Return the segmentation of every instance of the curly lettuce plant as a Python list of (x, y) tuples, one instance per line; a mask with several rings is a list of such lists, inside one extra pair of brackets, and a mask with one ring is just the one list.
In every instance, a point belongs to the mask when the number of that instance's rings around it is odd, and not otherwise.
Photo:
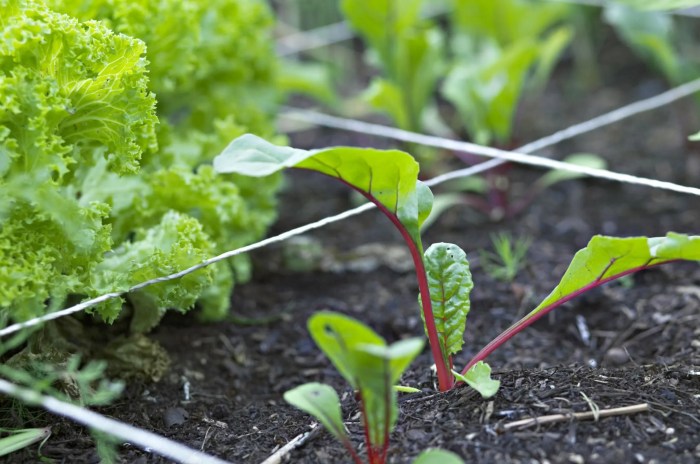
[[(220, 151), (232, 137), (248, 131), (271, 135), (271, 115), (262, 102), (274, 100), (274, 54), (267, 38), (272, 16), (263, 2), (237, 0), (174, 2), (147, 0), (139, 2), (48, 2), (71, 16), (53, 10), (40, 0), (0, 0), (0, 217), (0, 320), (11, 323), (61, 309), (84, 298), (124, 290), (141, 281), (183, 270), (215, 254), (256, 240), (274, 218), (277, 177), (255, 184), (247, 177), (219, 176), (203, 161)], [(99, 306), (94, 310), (105, 322), (123, 321), (116, 329), (128, 331), (124, 343), (133, 359), (143, 359), (137, 352), (144, 333), (156, 325), (168, 308), (185, 311), (198, 304), (206, 318), (221, 318), (227, 313), (233, 282), (248, 278), (249, 262), (241, 260), (196, 272), (176, 283), (162, 283)], [(74, 341), (85, 338), (80, 333), (62, 334), (68, 345), (53, 344), (59, 350), (75, 350)], [(57, 341), (58, 332), (43, 339)], [(160, 18), (153, 28), (150, 17)]]
[(421, 312), (437, 372), (440, 391), (450, 390), (456, 383), (465, 382), (486, 396), (494, 394), (499, 384), (490, 379), (490, 367), (482, 362), (488, 355), (512, 337), (544, 315), (585, 291), (626, 275), (657, 265), (679, 260), (700, 261), (700, 237), (669, 233), (667, 237), (652, 238), (640, 237), (631, 238), (594, 237), (586, 248), (577, 253), (560, 283), (541, 304), (478, 352), (460, 373), (453, 370), (452, 357), (462, 347), (467, 313), (470, 309), (469, 294), (472, 284), (465, 255), (455, 244), (435, 244), (424, 254), (419, 228), (430, 212), (432, 201), (430, 189), (418, 180), (418, 163), (408, 154), (402, 151), (339, 147), (309, 151), (277, 146), (252, 135), (244, 135), (232, 142), (213, 162), (217, 172), (233, 172), (254, 176), (266, 176), (285, 168), (299, 168), (319, 172), (337, 179), (358, 191), (377, 206), (391, 221), (401, 234), (412, 256), (420, 293)]
[[(128, 238), (136, 225), (151, 228), (169, 211), (173, 210), (198, 219), (213, 245), (212, 252), (219, 253), (253, 242), (263, 234), (276, 215), (276, 195), (280, 177), (272, 176), (260, 182), (241, 176), (217, 176), (207, 163), (234, 137), (249, 131), (268, 138), (273, 135), (276, 63), (271, 39), (272, 14), (263, 0), (141, 0), (130, 2), (71, 0), (49, 0), (50, 7), (84, 20), (99, 20), (115, 31), (145, 41), (150, 83), (147, 87), (156, 94), (159, 123), (155, 130), (159, 150), (144, 151), (137, 176), (119, 177), (103, 170), (91, 170), (87, 175), (91, 183), (98, 187), (91, 192), (95, 199), (112, 205), (111, 220), (113, 237), (118, 243)], [(249, 258), (242, 254), (229, 263), (214, 265), (212, 282), (198, 300), (204, 318), (219, 319), (227, 314), (234, 281), (246, 281), (250, 274)]]

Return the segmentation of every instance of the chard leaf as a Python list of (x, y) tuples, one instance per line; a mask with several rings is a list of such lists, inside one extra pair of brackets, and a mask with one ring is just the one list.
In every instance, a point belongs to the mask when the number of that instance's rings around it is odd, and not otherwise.
[(394, 385), (411, 362), (422, 350), (423, 340), (418, 338), (400, 341), (388, 346), (383, 338), (362, 323), (344, 315), (330, 312), (320, 312), (310, 318), (309, 327), (312, 336), (319, 347), (329, 358), (338, 370), (360, 394), (371, 444), (376, 447), (382, 447), (398, 416), (398, 407)]
[(339, 372), (350, 384), (355, 390), (359, 389), (356, 361), (354, 355), (357, 350), (358, 345), (373, 345), (386, 346), (385, 340), (367, 326), (349, 317), (336, 313), (323, 311), (315, 314), (309, 319), (308, 328), (314, 341), (330, 360)]
[(468, 364), (463, 373), (522, 330), (549, 312), (586, 291), (618, 278), (658, 265), (675, 261), (700, 261), (700, 237), (674, 233), (669, 233), (664, 237), (647, 238), (643, 237), (622, 238), (602, 236), (593, 236), (587, 247), (577, 252), (560, 282), (550, 294), (530, 313), (507, 329), (482, 349)]
[(460, 374), (454, 371), (452, 372), (458, 380), (466, 383), (471, 387), (480, 393), (483, 398), (489, 398), (495, 395), (500, 387), (500, 381), (491, 379), (491, 367), (482, 361), (480, 361), (473, 366), (465, 375)]
[(464, 462), (459, 456), (452, 452), (439, 449), (429, 449), (422, 452), (413, 462), (413, 464), (463, 464)]
[(617, 3), (613, 3), (605, 7), (604, 14), (605, 20), (614, 27), (617, 34), (639, 55), (663, 73), (672, 81), (676, 81), (681, 78), (681, 63), (680, 58), (676, 52), (673, 40), (674, 32), (674, 22), (670, 16), (659, 12), (645, 11)]
[(345, 443), (348, 439), (342, 419), (341, 408), (339, 398), (335, 390), (331, 387), (325, 384), (317, 383), (308, 383), (297, 387), (284, 393), (284, 398), (288, 403), (301, 410), (313, 416), (335, 437), (340, 441)]
[(426, 252), (424, 259), (435, 321), (442, 353), (445, 358), (452, 354), (459, 352), (464, 342), (463, 336), (465, 329), (466, 319), (470, 309), (470, 301), (469, 296), (473, 286), (469, 265), (465, 252), (456, 245), (447, 243), (437, 243), (430, 246)]
[(538, 61), (539, 45), (533, 40), (522, 40), (502, 49), (493, 44), (489, 47), (485, 46), (482, 51), (469, 59), (458, 62), (447, 76), (442, 87), (443, 97), (455, 106), (473, 138), (478, 144), (489, 144), (493, 138), (503, 141), (510, 139), (514, 113), (521, 95), (531, 67)]
[(392, 220), (401, 224), (419, 250), (422, 250), (420, 239), (420, 226), (429, 214), (432, 203), (432, 194), (428, 187), (417, 181), (419, 168), (417, 163), (409, 154), (396, 150), (382, 150), (348, 147), (337, 147), (310, 151), (274, 145), (252, 134), (246, 134), (232, 141), (221, 154), (214, 159), (214, 169), (220, 173), (235, 173), (257, 177), (266, 176), (286, 168), (299, 168), (313, 170), (341, 180), (361, 193), (383, 210)]
[(435, 328), (427, 280), (423, 260), (423, 251), (420, 234), (420, 226), (428, 217), (432, 206), (433, 196), (429, 188), (417, 180), (418, 164), (408, 153), (395, 150), (382, 150), (340, 147), (308, 151), (273, 145), (254, 135), (247, 134), (234, 140), (214, 161), (214, 169), (220, 173), (235, 173), (258, 177), (268, 175), (288, 167), (302, 168), (317, 171), (340, 180), (358, 191), (375, 204), (392, 222), (401, 233), (412, 255), (421, 295), (422, 308), (441, 390), (445, 391), (451, 387), (452, 377), (441, 352), (438, 334)]

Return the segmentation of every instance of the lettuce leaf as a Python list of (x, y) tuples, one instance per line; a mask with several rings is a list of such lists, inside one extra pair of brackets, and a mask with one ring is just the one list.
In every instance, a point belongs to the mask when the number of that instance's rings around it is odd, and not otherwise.
[(0, 100), (0, 210), (0, 309), (10, 309), (10, 319), (20, 320), (42, 313), (48, 300), (60, 301), (70, 294), (86, 294), (91, 273), (111, 246), (110, 226), (104, 222), (109, 213), (109, 206), (99, 201), (80, 201), (81, 192), (73, 187), (78, 167), (87, 167), (99, 160), (106, 171), (115, 175), (135, 172), (142, 153), (155, 149), (155, 99), (147, 87), (146, 62), (142, 59), (146, 48), (142, 42), (113, 32), (100, 23), (84, 23), (49, 10), (41, 3), (30, 0), (0, 0)]

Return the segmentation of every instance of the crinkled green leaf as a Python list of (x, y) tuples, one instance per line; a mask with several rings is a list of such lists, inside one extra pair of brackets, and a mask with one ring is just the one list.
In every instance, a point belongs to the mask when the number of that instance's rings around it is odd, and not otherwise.
[(214, 161), (214, 169), (221, 173), (235, 173), (258, 177), (265, 176), (286, 168), (299, 168), (313, 170), (338, 179), (361, 192), (384, 209), (387, 214), (398, 219), (408, 232), (416, 245), (420, 246), (420, 225), (429, 214), (432, 203), (432, 194), (428, 187), (417, 181), (418, 164), (409, 154), (396, 150), (379, 150), (366, 148), (338, 147), (309, 151), (274, 145), (254, 135), (246, 134), (234, 140)]
[(446, 358), (452, 354), (459, 352), (464, 342), (463, 336), (465, 329), (466, 319), (470, 309), (470, 294), (473, 284), (466, 253), (456, 245), (447, 243), (437, 243), (430, 246), (426, 251), (424, 260), (430, 291), (433, 313), (443, 355)]
[(0, 111), (0, 123), (11, 129), (3, 145), (19, 155), (9, 172), (52, 173), (54, 178), (66, 175), (72, 163), (91, 160), (94, 149), (107, 148), (104, 154), (117, 172), (134, 172), (143, 150), (155, 148), (155, 98), (147, 89), (146, 62), (142, 59), (146, 48), (141, 41), (113, 32), (100, 22), (80, 23), (75, 19), (50, 11), (39, 2), (31, 0), (3, 0), (0, 4), (3, 14), (0, 18), (0, 86), (4, 111)]
[[(125, 243), (106, 256), (103, 262), (98, 265), (92, 277), (92, 283), (97, 294), (113, 291), (123, 291), (134, 285), (157, 277), (166, 276), (195, 265), (208, 258), (211, 253), (211, 241), (203, 231), (200, 223), (194, 219), (173, 211), (166, 214), (158, 226), (143, 230), (136, 236), (134, 241)], [(146, 332), (154, 327), (168, 308), (189, 309), (204, 290), (211, 282), (211, 270), (205, 268), (183, 277), (174, 285), (170, 282), (160, 283), (140, 290), (129, 295), (129, 299), (134, 303), (134, 315), (131, 322), (131, 331), (138, 333)], [(114, 307), (98, 307), (98, 311), (104, 319), (111, 321), (119, 314), (114, 312)]]
[(116, 174), (135, 172), (140, 156), (155, 147), (155, 98), (148, 90), (144, 43), (115, 33), (99, 22), (81, 23), (74, 19), (48, 10), (42, 2), (30, 0), (0, 0), (0, 153), (0, 222), (0, 309), (9, 308), (12, 319), (22, 319), (42, 314), (47, 301), (63, 302), (68, 294), (88, 294), (90, 276), (106, 251), (111, 248), (108, 205), (97, 201), (82, 200), (73, 185), (79, 169), (101, 162), (104, 170)]
[(310, 414), (318, 420), (333, 435), (340, 441), (345, 441), (348, 439), (342, 419), (342, 413), (339, 398), (335, 390), (331, 387), (325, 384), (317, 383), (308, 383), (297, 387), (284, 393), (284, 400), (299, 409)]
[[(276, 62), (271, 37), (273, 18), (267, 3), (260, 0), (144, 0), (123, 1), (101, 0), (47, 0), (51, 8), (84, 20), (99, 20), (115, 31), (141, 40), (147, 44), (147, 56), (149, 63), (151, 88), (158, 97), (159, 114), (165, 116), (160, 124), (176, 125), (179, 131), (194, 131), (213, 132), (216, 119), (226, 119), (233, 111), (238, 123), (252, 131), (270, 133), (270, 113), (275, 95), (274, 87)], [(235, 135), (228, 133), (228, 140)], [(166, 121), (171, 116), (177, 117)]]
[(663, 237), (638, 237), (622, 238), (602, 236), (593, 236), (587, 247), (577, 252), (560, 282), (550, 294), (530, 313), (507, 329), (476, 354), (466, 367), (468, 368), (483, 359), (508, 340), (541, 317), (564, 303), (586, 291), (623, 276), (646, 269), (652, 266), (679, 260), (688, 261), (700, 261), (700, 236), (689, 236), (684, 234), (670, 233)]
[(466, 383), (471, 387), (480, 393), (483, 398), (489, 398), (495, 395), (500, 387), (500, 381), (491, 379), (491, 367), (482, 361), (480, 361), (470, 368), (468, 372), (464, 375), (458, 373), (453, 371), (453, 373), (458, 380)]
[(353, 388), (359, 391), (367, 421), (369, 435), (373, 446), (382, 446), (387, 432), (386, 427), (393, 428), (398, 414), (396, 392), (393, 387), (409, 364), (421, 351), (424, 343), (422, 339), (412, 339), (400, 341), (388, 346), (384, 340), (368, 327), (358, 321), (338, 313), (321, 312), (313, 315), (309, 321), (309, 331), (319, 347)]
[(413, 462), (413, 464), (463, 464), (464, 462), (459, 456), (452, 452), (439, 449), (429, 449), (420, 453), (418, 457)]
[[(279, 176), (254, 181), (246, 177), (216, 175), (206, 164), (234, 137), (248, 131), (272, 134), (275, 58), (270, 37), (273, 15), (263, 0), (136, 0), (130, 3), (107, 0), (47, 0), (50, 10), (42, 0), (0, 0), (0, 190), (0, 310), (10, 309), (11, 319), (20, 320), (44, 313), (47, 301), (58, 310), (70, 295), (95, 295), (101, 291), (128, 288), (136, 275), (156, 277), (190, 262), (185, 255), (203, 258), (253, 242), (260, 237), (275, 216), (275, 193), (280, 182)], [(201, 282), (180, 281), (161, 284), (156, 296), (145, 291), (129, 296), (131, 305), (141, 305), (132, 319), (136, 330), (145, 330), (158, 320), (164, 305), (184, 310), (202, 293), (202, 314), (211, 319), (224, 316), (234, 279), (245, 280), (251, 271), (247, 256), (217, 266), (216, 279), (203, 295)], [(145, 240), (162, 232), (166, 214), (174, 210), (202, 225), (199, 239), (184, 229), (181, 244), (188, 252), (160, 249), (152, 262), (134, 255), (152, 270), (124, 264), (115, 255), (146, 253)], [(113, 300), (97, 310), (110, 321), (120, 312), (122, 300)]]

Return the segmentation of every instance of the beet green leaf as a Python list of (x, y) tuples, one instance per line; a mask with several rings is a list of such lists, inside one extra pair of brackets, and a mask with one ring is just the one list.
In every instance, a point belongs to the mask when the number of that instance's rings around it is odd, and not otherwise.
[(413, 462), (413, 464), (464, 464), (464, 461), (456, 454), (450, 451), (438, 449), (429, 449), (422, 452)]
[(329, 312), (318, 312), (309, 319), (309, 330), (315, 342), (354, 389), (359, 392), (370, 447), (375, 451), (381, 453), (387, 442), (389, 433), (396, 421), (398, 413), (396, 393), (393, 387), (403, 372), (423, 348), (423, 340), (418, 338), (403, 340), (388, 346), (384, 339), (360, 322), (341, 314)]
[(277, 146), (251, 134), (246, 134), (232, 141), (224, 151), (214, 159), (215, 170), (221, 173), (234, 173), (258, 177), (266, 176), (286, 168), (299, 168), (313, 170), (338, 179), (357, 190), (384, 210), (387, 214), (396, 218), (405, 228), (414, 243), (422, 249), (420, 238), (420, 226), (429, 214), (432, 204), (432, 194), (427, 186), (417, 181), (419, 169), (418, 163), (407, 153), (396, 150), (381, 150), (365, 148), (337, 147), (310, 151), (285, 147)]
[(464, 382), (481, 394), (483, 398), (489, 398), (495, 395), (500, 387), (500, 381), (491, 379), (491, 367), (482, 361), (480, 361), (471, 367), (465, 375), (460, 374), (454, 371), (453, 372), (458, 381)]
[(463, 335), (465, 330), (466, 319), (470, 309), (470, 293), (473, 287), (469, 264), (465, 252), (456, 245), (447, 243), (437, 243), (430, 246), (425, 253), (424, 259), (435, 321), (436, 328), (439, 335), (440, 347), (445, 358), (460, 351), (464, 341)]
[(335, 438), (344, 443), (349, 440), (343, 424), (341, 408), (339, 398), (335, 390), (331, 387), (325, 384), (317, 383), (306, 383), (284, 393), (284, 397), (285, 401), (316, 418)]
[(648, 238), (644, 237), (621, 238), (602, 236), (593, 237), (587, 247), (577, 252), (559, 284), (536, 308), (493, 340), (474, 357), (463, 371), (467, 371), (479, 361), (484, 359), (493, 351), (522, 330), (552, 310), (586, 291), (618, 278), (658, 265), (678, 260), (691, 261), (700, 261), (700, 237), (674, 233), (670, 233), (665, 237)]

